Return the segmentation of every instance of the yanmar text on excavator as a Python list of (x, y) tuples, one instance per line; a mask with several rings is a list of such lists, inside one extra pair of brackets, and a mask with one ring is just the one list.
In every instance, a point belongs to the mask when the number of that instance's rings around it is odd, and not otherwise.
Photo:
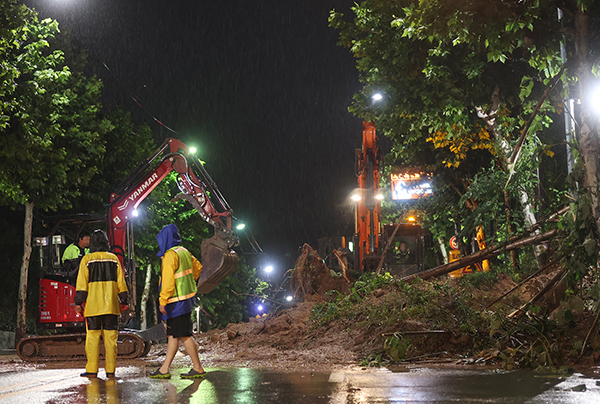
[[(74, 311), (75, 284), (79, 267), (60, 262), (65, 243), (66, 235), (77, 235), (86, 227), (105, 224), (112, 252), (117, 255), (123, 267), (131, 296), (129, 309), (121, 314), (121, 324), (127, 324), (135, 312), (135, 262), (132, 223), (137, 207), (167, 175), (173, 171), (177, 173), (177, 183), (180, 193), (173, 200), (185, 199), (195, 208), (202, 218), (214, 228), (214, 236), (202, 242), (201, 251), (202, 272), (198, 280), (198, 293), (208, 293), (237, 268), (239, 258), (233, 248), (240, 243), (232, 227), (233, 211), (200, 161), (191, 153), (186, 145), (177, 139), (169, 138), (143, 163), (124, 180), (110, 196), (106, 217), (85, 214), (48, 218), (43, 224), (51, 229), (47, 237), (36, 238), (36, 245), (39, 249), (41, 268), (43, 275), (40, 281), (39, 324), (41, 328), (67, 330), (72, 333), (57, 334), (45, 336), (28, 336), (20, 340), (17, 346), (17, 353), (24, 361), (40, 361), (78, 359), (85, 357), (85, 325), (83, 317)], [(158, 339), (155, 335), (160, 334), (160, 324), (155, 331), (119, 331), (118, 358), (135, 358), (145, 355), (150, 349), (150, 341)]]

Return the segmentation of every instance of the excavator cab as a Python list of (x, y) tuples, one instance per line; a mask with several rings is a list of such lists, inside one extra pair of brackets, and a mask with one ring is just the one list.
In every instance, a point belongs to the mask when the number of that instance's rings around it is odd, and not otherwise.
[(390, 246), (385, 253), (385, 258), (386, 270), (395, 276), (400, 277), (411, 275), (432, 267), (436, 265), (436, 258), (432, 248), (433, 247), (431, 234), (417, 223), (404, 223), (400, 224), (391, 224), (383, 226), (383, 238)]
[(79, 265), (79, 259), (62, 261), (62, 256), (66, 246), (72, 242), (76, 242), (78, 234), (84, 231), (90, 231), (98, 226), (105, 227), (105, 216), (86, 214), (76, 214), (74, 215), (52, 216), (44, 219), (42, 225), (49, 230), (46, 236), (35, 237), (34, 244), (38, 254), (40, 271), (39, 294), (39, 306), (38, 326), (45, 329), (64, 330), (84, 329), (83, 317), (74, 312), (74, 301), (75, 287)]

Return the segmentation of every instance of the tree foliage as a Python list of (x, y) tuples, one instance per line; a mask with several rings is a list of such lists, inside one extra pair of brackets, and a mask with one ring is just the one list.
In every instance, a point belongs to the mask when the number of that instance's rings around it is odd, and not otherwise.
[[(66, 63), (63, 52), (53, 47), (51, 43), (58, 33), (58, 22), (50, 20), (38, 21), (36, 13), (16, 4), (11, 0), (5, 6), (5, 12), (19, 13), (17, 19), (21, 24), (8, 29), (3, 36), (2, 61), (8, 74), (3, 75), (0, 101), (2, 116), (0, 123), (0, 148), (2, 155), (0, 162), (0, 189), (3, 199), (20, 204), (28, 202), (43, 210), (53, 210), (69, 208), (80, 193), (79, 187), (86, 184), (99, 170), (94, 163), (101, 159), (105, 151), (103, 135), (111, 129), (110, 121), (99, 117), (101, 84), (98, 80), (86, 78), (79, 72), (74, 73)], [(3, 18), (11, 17), (10, 13)]]
[(62, 51), (52, 43), (59, 33), (57, 22), (50, 19), (39, 21), (35, 12), (17, 4), (15, 0), (9, 0), (1, 5), (2, 37), (0, 44), (2, 71), (0, 89), (0, 202), (25, 207), (23, 250), (19, 283), (16, 340), (25, 335), (27, 288), (34, 206), (47, 212), (71, 207), (75, 198), (81, 195), (80, 187), (86, 185), (98, 170), (94, 162), (102, 157), (105, 150), (102, 137), (111, 127), (110, 121), (99, 117), (101, 88), (101, 83), (69, 68)]
[(75, 212), (103, 212), (111, 194), (130, 172), (152, 154), (156, 148), (150, 128), (146, 124), (136, 127), (132, 121), (129, 113), (117, 108), (103, 113), (103, 116), (111, 121), (111, 129), (104, 134), (103, 139), (105, 146), (105, 154), (93, 163), (97, 166), (98, 171), (91, 179), (88, 185), (81, 187), (81, 197), (77, 199), (71, 210)]
[[(493, 222), (496, 229), (513, 226), (513, 231), (525, 227), (526, 209), (518, 209), (532, 203), (533, 209), (549, 209), (568, 202), (567, 194), (560, 190), (546, 193), (562, 199), (557, 203), (535, 200), (540, 178), (535, 174), (541, 162), (546, 162), (565, 144), (546, 143), (553, 125), (562, 127), (564, 115), (576, 113), (564, 109), (563, 98), (572, 96), (582, 101), (584, 111), (579, 118), (582, 129), (578, 145), (585, 174), (579, 176), (580, 191), (587, 190), (592, 194), (581, 199), (589, 204), (590, 217), (598, 220), (598, 158), (597, 121), (585, 109), (589, 104), (587, 94), (598, 73), (600, 50), (599, 9), (590, 1), (537, 1), (508, 2), (497, 0), (480, 1), (436, 0), (366, 0), (352, 7), (355, 16), (352, 20), (333, 10), (329, 24), (340, 31), (340, 44), (349, 48), (358, 59), (357, 64), (364, 87), (361, 93), (355, 95), (350, 111), (367, 120), (374, 120), (378, 129), (393, 141), (393, 148), (386, 158), (386, 165), (417, 166), (434, 173), (438, 205), (431, 215), (445, 214), (468, 232), (487, 221)], [(383, 93), (383, 101), (375, 104), (370, 97), (375, 92)], [(557, 11), (560, 7), (562, 14), (560, 22)]]

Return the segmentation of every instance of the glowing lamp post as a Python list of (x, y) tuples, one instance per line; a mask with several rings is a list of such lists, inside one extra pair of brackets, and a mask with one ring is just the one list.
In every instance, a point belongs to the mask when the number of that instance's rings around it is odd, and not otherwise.
[(590, 108), (594, 113), (599, 114), (600, 114), (600, 84), (596, 86), (596, 87), (591, 93), (589, 99), (590, 104)]

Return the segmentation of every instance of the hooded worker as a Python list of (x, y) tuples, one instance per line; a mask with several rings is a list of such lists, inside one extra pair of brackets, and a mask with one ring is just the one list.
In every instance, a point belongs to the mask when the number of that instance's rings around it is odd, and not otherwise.
[(201, 378), (207, 375), (200, 363), (192, 331), (191, 313), (194, 307), (197, 290), (196, 281), (200, 275), (202, 268), (201, 263), (185, 248), (181, 245), (181, 238), (176, 224), (170, 224), (162, 228), (157, 237), (159, 252), (157, 256), (161, 257), (161, 274), (159, 302), (159, 309), (162, 314), (162, 319), (166, 321), (168, 340), (167, 351), (163, 365), (149, 374), (150, 378), (171, 378), (169, 369), (173, 359), (178, 350), (180, 339), (193, 363), (193, 367), (189, 372), (181, 374), (181, 378)]
[(109, 244), (106, 232), (97, 229), (93, 234), (90, 241), (90, 254), (85, 255), (81, 260), (76, 285), (76, 292), (74, 300), (76, 313), (83, 313), (86, 321), (86, 341), (85, 348), (87, 360), (86, 371), (81, 376), (93, 378), (97, 376), (99, 361), (99, 346), (101, 335), (104, 342), (105, 352), (105, 369), (107, 377), (114, 377), (116, 365), (118, 330), (118, 319), (122, 308), (124, 309), (128, 302), (128, 292), (122, 267), (116, 255), (109, 251)]

